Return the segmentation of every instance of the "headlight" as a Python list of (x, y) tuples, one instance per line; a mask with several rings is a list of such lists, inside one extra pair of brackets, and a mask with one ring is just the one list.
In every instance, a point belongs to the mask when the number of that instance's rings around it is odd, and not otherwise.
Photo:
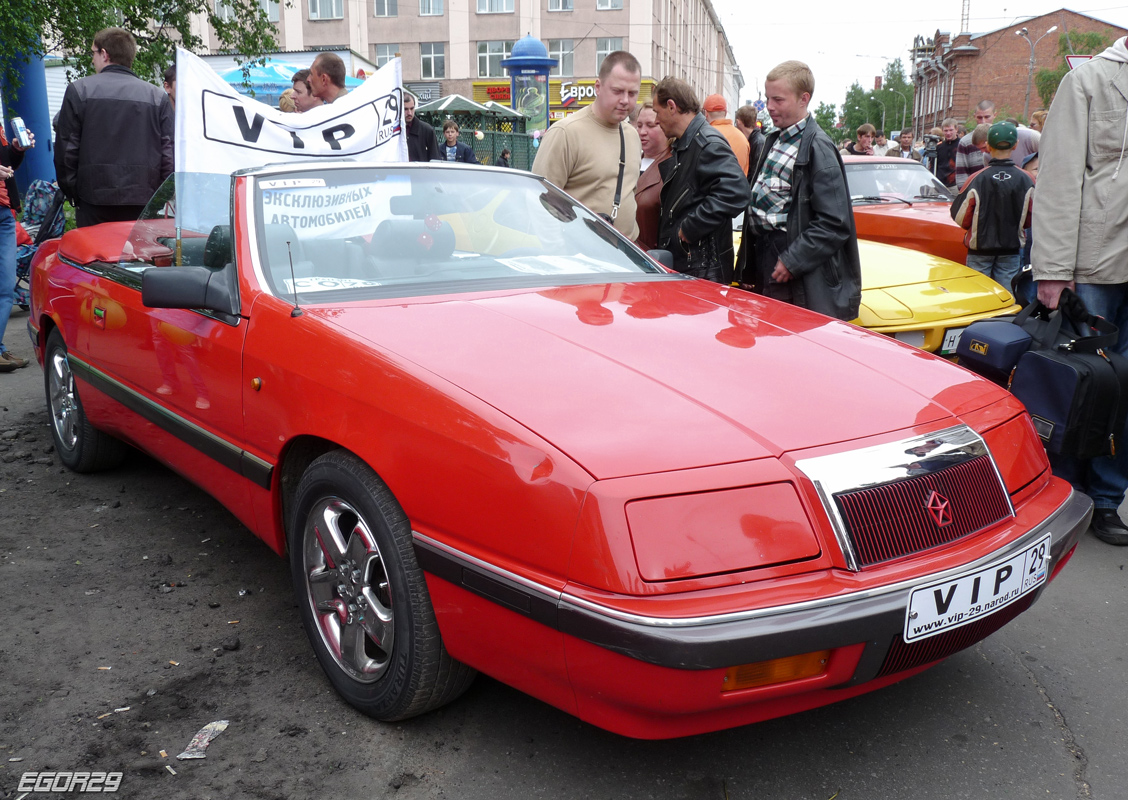
[(820, 554), (820, 546), (807, 515), (792, 484), (783, 482), (766, 485), (631, 501), (625, 506), (634, 552), (641, 577), (647, 581), (667, 581), (764, 567), (813, 558)]

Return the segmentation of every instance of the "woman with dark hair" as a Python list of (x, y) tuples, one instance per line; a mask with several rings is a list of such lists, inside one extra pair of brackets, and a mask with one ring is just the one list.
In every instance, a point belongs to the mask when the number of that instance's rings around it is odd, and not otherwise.
[(495, 163), (496, 166), (508, 168), (510, 167), (510, 160), (511, 152), (509, 148), (504, 148)]
[(636, 216), (639, 232), (636, 242), (643, 250), (656, 249), (660, 223), (662, 181), (658, 165), (671, 156), (670, 141), (658, 124), (656, 115), (652, 102), (646, 102), (639, 111), (635, 123), (642, 146), (642, 161), (643, 171), (635, 187)]

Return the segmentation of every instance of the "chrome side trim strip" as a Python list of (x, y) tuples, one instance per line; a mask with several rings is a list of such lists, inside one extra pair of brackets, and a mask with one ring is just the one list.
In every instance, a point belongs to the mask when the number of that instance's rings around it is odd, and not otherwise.
[(68, 360), (74, 372), (102, 392), (225, 467), (247, 478), (264, 489), (270, 489), (274, 466), (151, 400), (86, 362), (72, 353), (68, 353)]
[(562, 593), (512, 572), (470, 555), (417, 531), (412, 530), (413, 538), (418, 542), (449, 555), (458, 560), (493, 574), (552, 600), (557, 601), (561, 598)]

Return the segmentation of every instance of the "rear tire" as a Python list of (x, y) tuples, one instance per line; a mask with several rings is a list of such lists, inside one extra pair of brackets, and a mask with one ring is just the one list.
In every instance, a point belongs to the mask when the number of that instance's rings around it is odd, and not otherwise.
[(52, 423), (51, 427), (55, 448), (63, 464), (75, 472), (86, 473), (104, 470), (118, 466), (128, 453), (128, 446), (119, 440), (95, 428), (85, 416), (78, 390), (67, 356), (67, 349), (61, 333), (56, 329), (48, 335), (44, 363), (45, 392)]
[(355, 708), (379, 720), (394, 721), (418, 715), (452, 701), (467, 689), (477, 672), (450, 657), (443, 645), (423, 573), (416, 560), (409, 521), (389, 489), (370, 467), (353, 455), (339, 449), (322, 455), (309, 466), (298, 485), (289, 536), (292, 575), (303, 621), (313, 649), (334, 688)]

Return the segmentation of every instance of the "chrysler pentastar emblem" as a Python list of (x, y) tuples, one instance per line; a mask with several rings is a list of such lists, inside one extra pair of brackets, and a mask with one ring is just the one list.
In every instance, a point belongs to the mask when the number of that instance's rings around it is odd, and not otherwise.
[(925, 506), (937, 527), (941, 528), (947, 526), (953, 522), (950, 503), (948, 499), (933, 489), (928, 497)]

